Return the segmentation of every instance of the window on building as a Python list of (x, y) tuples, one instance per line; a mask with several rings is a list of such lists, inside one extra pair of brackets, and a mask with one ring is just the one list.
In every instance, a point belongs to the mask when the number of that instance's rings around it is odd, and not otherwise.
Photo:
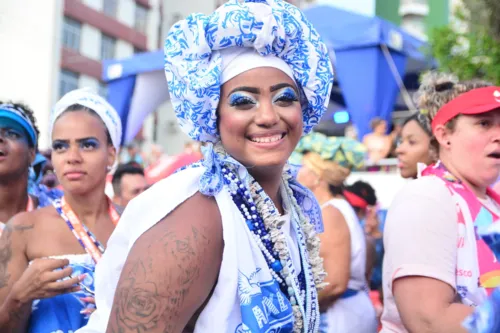
[(135, 15), (135, 29), (140, 32), (142, 33), (146, 33), (147, 27), (148, 8), (145, 7), (141, 5), (137, 4), (136, 6)]
[(112, 37), (103, 34), (101, 40), (101, 60), (110, 59), (116, 58), (115, 57), (116, 39)]
[(103, 11), (106, 15), (114, 17), (116, 16), (118, 0), (103, 0)]
[(106, 83), (100, 82), (99, 85), (99, 92), (98, 92), (100, 96), (106, 99), (107, 99), (108, 95), (108, 88)]
[(78, 88), (79, 84), (79, 74), (71, 71), (65, 70), (61, 70), (59, 78), (60, 82), (59, 83), (59, 93), (60, 97), (61, 97), (70, 91)]
[(72, 50), (79, 51), (80, 47), (81, 25), (81, 23), (65, 16), (63, 24), (63, 46)]

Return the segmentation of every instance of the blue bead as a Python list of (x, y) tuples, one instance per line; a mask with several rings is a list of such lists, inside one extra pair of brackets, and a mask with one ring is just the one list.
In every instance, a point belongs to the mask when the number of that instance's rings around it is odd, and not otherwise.
[(255, 229), (251, 220), (248, 220), (246, 221), (247, 225), (252, 232), (254, 229)]
[(283, 268), (281, 263), (279, 261), (275, 261), (275, 262), (271, 264), (271, 268), (276, 272), (280, 272)]

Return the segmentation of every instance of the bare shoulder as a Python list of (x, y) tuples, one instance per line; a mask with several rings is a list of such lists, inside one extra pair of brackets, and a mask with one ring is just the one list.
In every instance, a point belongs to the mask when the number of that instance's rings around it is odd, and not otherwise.
[[(222, 259), (223, 244), (221, 216), (215, 199), (198, 193), (183, 203), (140, 237), (134, 245), (126, 261), (115, 295), (108, 331), (133, 332), (142, 327), (147, 327), (150, 332), (181, 332), (190, 318), (200, 307), (207, 298), (216, 282)], [(132, 291), (139, 291), (141, 295), (134, 295)], [(135, 302), (140, 297), (141, 303)]]
[(57, 218), (58, 216), (54, 208), (50, 206), (28, 212), (22, 212), (15, 215), (7, 224), (14, 230), (21, 231), (28, 231), (36, 228), (38, 225), (46, 223), (51, 223), (53, 218)]
[(33, 217), (33, 212), (21, 212), (12, 217), (6, 224), (4, 233), (10, 234), (8, 236), (15, 235), (23, 236), (26, 234), (23, 232), (32, 230), (34, 227), (34, 223), (35, 219)]
[(60, 224), (54, 222), (59, 217), (53, 207), (46, 207), (29, 212), (22, 212), (14, 216), (7, 224), (0, 240), (1, 243), (3, 238), (7, 240), (12, 244), (12, 246), (23, 250), (29, 258), (31, 256), (33, 248), (37, 248), (37, 244), (41, 244), (42, 248), (47, 246), (46, 240), (54, 236)]
[(341, 211), (336, 207), (332, 205), (328, 205), (322, 209), (323, 221), (324, 227), (324, 231), (321, 237), (322, 242), (330, 242), (334, 239), (340, 239), (349, 240), (349, 236), (350, 234), (348, 225)]
[(336, 207), (330, 204), (328, 205), (322, 209), (323, 222), (329, 224), (336, 224), (340, 222), (346, 223), (343, 215), (341, 211)]

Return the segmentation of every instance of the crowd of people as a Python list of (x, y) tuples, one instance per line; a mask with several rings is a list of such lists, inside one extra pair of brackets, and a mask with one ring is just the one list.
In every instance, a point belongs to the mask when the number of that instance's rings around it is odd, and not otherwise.
[[(499, 324), (500, 265), (496, 259), (500, 196), (491, 188), (500, 174), (500, 88), (484, 81), (461, 81), (453, 75), (434, 72), (425, 75), (417, 95), (419, 112), (409, 117), (395, 133), (387, 135), (387, 122), (377, 119), (373, 123), (374, 132), (360, 141), (352, 137), (331, 137), (312, 131), (328, 106), (333, 80), (333, 69), (327, 47), (299, 9), (281, 0), (227, 2), (210, 15), (193, 14), (172, 27), (165, 44), (165, 70), (172, 103), (181, 127), (195, 142), (186, 147), (185, 157), (172, 164), (157, 145), (148, 158), (133, 143), (121, 149), (122, 128), (118, 114), (106, 100), (86, 88), (69, 92), (55, 104), (50, 121), (51, 155), (37, 151), (39, 133), (33, 111), (23, 104), (0, 101), (0, 219), (3, 232), (0, 239), (0, 332), (64, 333), (141, 332), (313, 333), (498, 332)], [(394, 197), (382, 231), (379, 226), (376, 189), (362, 180), (348, 184), (349, 175), (369, 160), (380, 159), (394, 149), (401, 176), (410, 180)], [(168, 162), (166, 174), (152, 172)]]

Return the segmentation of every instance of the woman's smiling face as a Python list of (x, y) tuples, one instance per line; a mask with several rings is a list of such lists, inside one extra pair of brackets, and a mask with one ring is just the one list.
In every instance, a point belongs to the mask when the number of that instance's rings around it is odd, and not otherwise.
[(283, 167), (298, 143), (303, 132), (302, 109), (299, 100), (299, 94), (295, 83), (290, 77), (280, 70), (272, 67), (260, 67), (245, 72), (228, 81), (222, 86), (219, 107), (219, 130), (223, 146), (230, 155), (248, 168), (256, 168)]

